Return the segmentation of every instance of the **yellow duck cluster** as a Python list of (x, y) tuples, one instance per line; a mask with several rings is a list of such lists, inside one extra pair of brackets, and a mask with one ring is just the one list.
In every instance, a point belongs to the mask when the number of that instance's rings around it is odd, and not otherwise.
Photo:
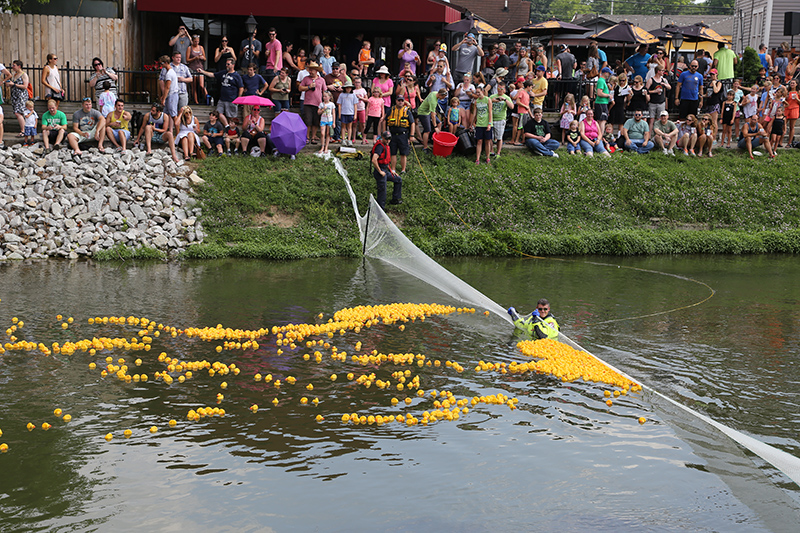
[[(283, 346), (294, 353), (300, 346), (316, 350), (302, 355), (302, 359), (320, 364), (327, 355), (333, 362), (347, 364), (349, 355), (329, 342), (337, 334), (356, 333), (379, 324), (405, 330), (405, 323), (423, 321), (428, 317), (456, 313), (475, 313), (474, 309), (431, 304), (412, 304), (408, 303), (356, 307), (339, 310), (326, 322), (314, 324), (290, 324), (250, 330), (226, 328), (222, 326), (180, 329), (162, 324), (143, 317), (125, 316), (92, 317), (87, 320), (89, 325), (137, 327), (136, 337), (96, 337), (48, 345), (17, 339), (15, 335), (25, 324), (15, 316), (6, 332), (9, 340), (0, 347), (0, 354), (10, 351), (38, 351), (47, 356), (58, 353), (69, 357), (82, 352), (96, 357), (102, 352), (150, 352), (154, 340), (164, 335), (173, 338), (181, 336), (217, 344), (214, 349), (217, 353), (234, 350), (257, 350), (265, 346), (266, 337), (274, 335), (277, 355), (284, 355)], [(374, 349), (362, 353), (362, 341), (356, 341), (349, 362), (372, 370), (357, 375), (353, 372), (330, 375), (326, 382), (336, 382), (340, 375), (347, 378), (339, 383), (404, 393), (404, 398), (391, 397), (387, 407), (428, 407), (417, 416), (411, 413), (344, 413), (340, 418), (341, 422), (362, 425), (399, 423), (410, 426), (457, 420), (478, 404), (505, 405), (514, 411), (519, 400), (500, 394), (457, 398), (451, 391), (423, 390), (420, 377), (407, 367), (446, 368), (462, 374), (464, 367), (456, 361), (432, 360), (419, 353), (381, 353)], [(516, 374), (531, 372), (548, 373), (566, 382), (581, 379), (587, 382), (605, 383), (620, 388), (613, 396), (639, 390), (640, 386), (604, 365), (590, 355), (553, 340), (523, 341), (517, 345), (523, 355), (537, 360), (520, 363), (488, 363), (481, 360), (474, 368), (476, 373), (485, 371)], [(203, 374), (213, 377), (238, 376), (242, 370), (235, 364), (208, 360), (184, 361), (162, 352), (155, 359), (163, 368), (154, 372), (153, 379), (169, 385), (182, 384)], [(89, 362), (89, 370), (98, 370), (102, 378), (112, 376), (125, 383), (150, 381), (146, 373), (131, 373), (132, 369), (143, 365), (139, 357), (131, 362), (120, 356), (116, 361), (109, 355), (102, 361)], [(226, 416), (226, 409), (219, 407), (204, 406), (187, 411), (186, 419), (195, 423), (205, 418)], [(282, 379), (274, 379), (272, 374), (255, 373), (252, 379), (281, 393)], [(321, 399), (304, 396), (298, 400), (301, 406), (319, 406)], [(382, 379), (375, 373), (384, 365), (401, 366)], [(56, 319), (63, 329), (69, 329), (75, 320), (58, 315)], [(282, 382), (290, 387), (300, 382), (296, 376), (285, 375)], [(73, 418), (56, 407), (54, 415), (67, 423)], [(277, 396), (264, 402), (276, 407), (281, 403)], [(301, 383), (304, 390), (314, 391), (314, 383)], [(219, 406), (226, 398), (221, 392), (214, 399)], [(247, 408), (253, 414), (260, 410), (256, 403)], [(122, 434), (129, 439), (134, 432), (127, 428)], [(8, 452), (8, 444), (1, 443), (0, 452)], [(318, 413), (314, 419), (320, 423), (326, 419)], [(35, 424), (27, 423), (28, 432), (37, 428)], [(229, 388), (228, 381), (219, 384), (222, 390)], [(53, 427), (45, 422), (41, 427), (45, 431)], [(610, 392), (606, 390), (607, 404), (611, 405)], [(112, 440), (113, 432), (103, 436), (108, 441)], [(157, 433), (158, 427), (152, 426), (149, 433)], [(174, 427), (178, 424), (173, 418), (168, 425)]]

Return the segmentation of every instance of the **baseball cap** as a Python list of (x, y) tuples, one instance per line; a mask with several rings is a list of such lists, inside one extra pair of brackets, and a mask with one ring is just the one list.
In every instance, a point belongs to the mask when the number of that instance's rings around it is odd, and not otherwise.
[(546, 68), (542, 65), (538, 65), (536, 68), (537, 71), (546, 71)]
[(396, 100), (405, 100), (404, 96), (405, 95), (400, 94), (396, 95)]
[(669, 116), (669, 112), (665, 110), (660, 113), (660, 116), (667, 116), (667, 117)]
[(560, 49), (561, 53), (562, 52), (566, 51), (568, 48), (569, 47), (565, 44), (561, 44), (559, 49)]
[(475, 35), (471, 32), (467, 34), (467, 38), (468, 37), (472, 39), (475, 39)]
[(601, 71), (601, 73), (606, 73), (613, 74), (613, 70), (608, 67), (604, 67)]
[(718, 73), (717, 69), (712, 69), (708, 72), (711, 74), (716, 74)]
[(441, 51), (447, 51), (447, 45), (442, 43), (439, 49)]
[(390, 140), (392, 136), (390, 131), (388, 130), (386, 130), (381, 133), (381, 136), (383, 139)]

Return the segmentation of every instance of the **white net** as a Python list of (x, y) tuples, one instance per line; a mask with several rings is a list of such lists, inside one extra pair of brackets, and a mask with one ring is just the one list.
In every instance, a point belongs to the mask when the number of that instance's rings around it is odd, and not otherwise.
[[(505, 309), (441, 266), (415, 246), (396, 226), (370, 195), (370, 207), (365, 216), (359, 215), (357, 202), (345, 170), (338, 159), (333, 158), (338, 172), (344, 180), (352, 201), (363, 245), (364, 255), (381, 260), (431, 285), (459, 301), (479, 309), (487, 310), (513, 324)], [(674, 400), (643, 384), (643, 388), (682, 410), (705, 422), (774, 466), (800, 486), (800, 459), (794, 456), (720, 423)], [(605, 365), (635, 382), (641, 382), (590, 353), (561, 332), (558, 340), (587, 353)]]

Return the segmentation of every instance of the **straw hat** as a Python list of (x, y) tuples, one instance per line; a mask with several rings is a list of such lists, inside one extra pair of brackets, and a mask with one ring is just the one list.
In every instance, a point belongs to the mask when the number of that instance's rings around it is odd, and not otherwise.
[(495, 74), (495, 77), (504, 78), (508, 75), (508, 70), (502, 67), (498, 68)]
[(306, 67), (306, 70), (317, 70), (318, 72), (322, 72), (323, 68), (317, 63), (313, 61), (310, 61)]
[(376, 75), (383, 74), (390, 75), (390, 73), (388, 69), (385, 65), (383, 65), (376, 71), (375, 72)]

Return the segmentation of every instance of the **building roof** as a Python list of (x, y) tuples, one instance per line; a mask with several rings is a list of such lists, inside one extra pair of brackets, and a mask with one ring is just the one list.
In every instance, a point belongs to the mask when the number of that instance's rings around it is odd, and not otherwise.
[(653, 31), (669, 24), (680, 26), (687, 26), (699, 22), (703, 22), (724, 37), (730, 38), (733, 34), (734, 15), (624, 15), (618, 15), (589, 13), (587, 14), (577, 14), (572, 18), (573, 23), (593, 28), (596, 22), (599, 27), (598, 31), (622, 21), (627, 20), (648, 31)]
[[(483, 20), (505, 33), (511, 32), (513, 30), (529, 23), (530, 19), (530, 0), (491, 0), (457, 0), (458, 5), (466, 9)], [(507, 9), (505, 9), (507, 3)]]
[(372, 0), (349, 0), (340, 3), (327, 0), (306, 0), (300, 5), (282, 0), (263, 0), (259, 2), (245, 2), (241, 0), (228, 3), (215, 0), (137, 0), (136, 8), (140, 11), (145, 11), (190, 14), (203, 14), (272, 17), (353, 20), (408, 21), (422, 22), (449, 23), (461, 19), (462, 6), (452, 4), (447, 0), (407, 0), (401, 5), (389, 2), (376, 2)]

